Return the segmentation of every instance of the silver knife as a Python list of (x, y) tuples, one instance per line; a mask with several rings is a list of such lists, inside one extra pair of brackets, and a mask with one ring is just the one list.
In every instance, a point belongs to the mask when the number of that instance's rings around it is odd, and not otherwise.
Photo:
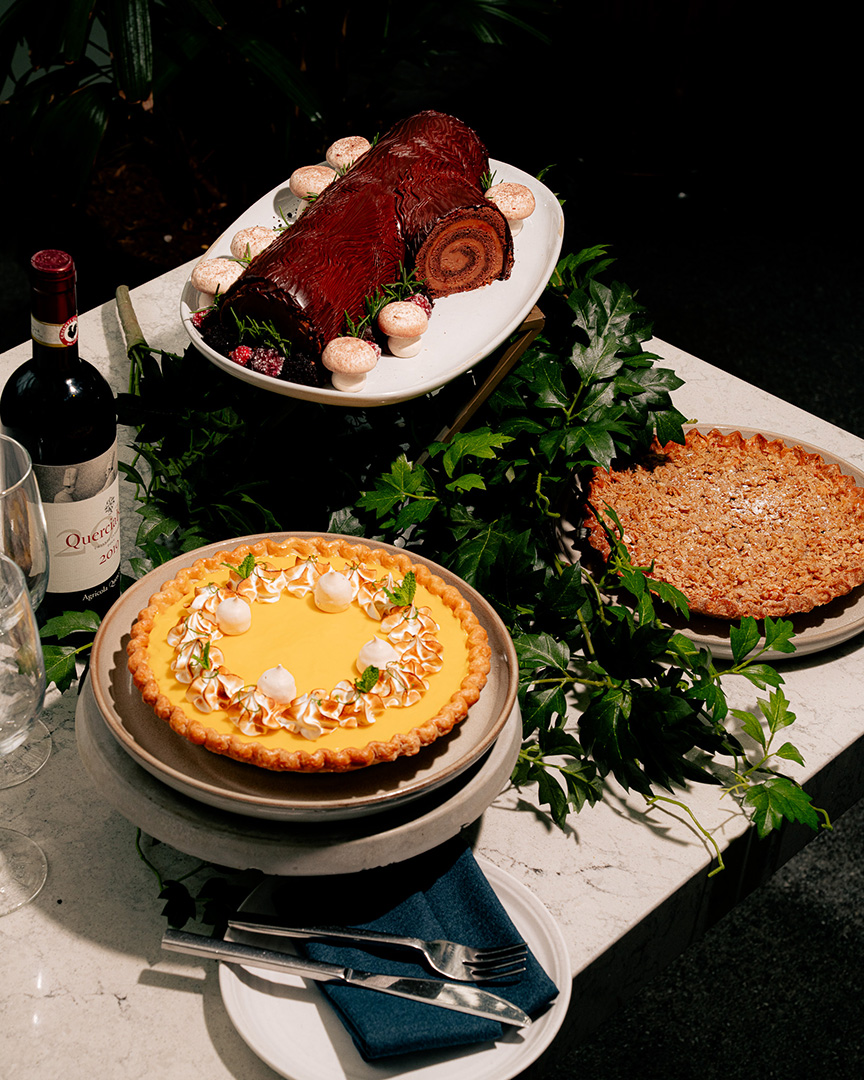
[(337, 982), (378, 991), (524, 1028), (531, 1024), (531, 1018), (521, 1009), (500, 997), (480, 988), (432, 979), (376, 974), (324, 962), (315, 961), (264, 948), (213, 938), (169, 928), (162, 936), (162, 949), (205, 958), (285, 972), (318, 981)]

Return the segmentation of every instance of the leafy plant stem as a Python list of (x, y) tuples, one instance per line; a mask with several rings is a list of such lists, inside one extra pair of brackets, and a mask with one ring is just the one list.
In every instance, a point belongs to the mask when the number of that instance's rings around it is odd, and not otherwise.
[(689, 806), (685, 802), (666, 796), (655, 794), (645, 800), (650, 808), (660, 802), (675, 806), (687, 814), (696, 829), (704, 838), (714, 851), (718, 865), (707, 874), (709, 878), (725, 869), (725, 864), (720, 847), (715, 839), (711, 834), (700, 822)]
[(158, 869), (145, 854), (141, 846), (141, 842), (143, 834), (140, 827), (136, 829), (135, 842), (135, 847), (139, 857), (156, 878), (160, 892), (164, 889), (164, 882), (160, 872)]
[[(159, 870), (143, 851), (142, 844), (143, 833), (140, 827), (136, 828), (135, 845), (136, 850), (140, 859), (156, 877), (160, 892), (165, 888), (165, 882)], [(184, 874), (174, 879), (178, 884), (189, 879), (211, 864), (201, 860), (198, 864)]]

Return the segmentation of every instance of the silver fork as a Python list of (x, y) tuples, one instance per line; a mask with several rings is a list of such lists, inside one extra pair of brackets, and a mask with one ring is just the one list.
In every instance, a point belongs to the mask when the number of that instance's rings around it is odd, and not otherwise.
[(349, 927), (323, 926), (302, 927), (281, 925), (268, 921), (273, 917), (244, 913), (241, 917), (230, 919), (227, 924), (233, 929), (255, 933), (262, 933), (298, 939), (389, 946), (412, 950), (422, 955), (426, 964), (432, 971), (454, 980), (481, 983), (512, 976), (526, 970), (527, 945), (523, 942), (493, 948), (475, 948), (445, 940), (429, 940)]

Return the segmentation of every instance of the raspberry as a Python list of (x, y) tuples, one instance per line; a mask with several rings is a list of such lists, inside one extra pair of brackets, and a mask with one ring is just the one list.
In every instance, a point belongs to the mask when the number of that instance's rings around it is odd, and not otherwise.
[(425, 295), (417, 293), (407, 298), (408, 302), (414, 303), (422, 309), (428, 317), (431, 317), (432, 311), (432, 302)]
[(201, 310), (193, 313), (190, 320), (192, 324), (196, 329), (200, 329), (203, 323), (207, 311)]
[(278, 377), (281, 373), (284, 363), (284, 357), (273, 347), (258, 346), (252, 352), (249, 367), (256, 372), (274, 377)]
[(244, 367), (248, 366), (253, 356), (253, 351), (249, 346), (241, 345), (233, 349), (229, 354), (229, 358), (240, 366)]

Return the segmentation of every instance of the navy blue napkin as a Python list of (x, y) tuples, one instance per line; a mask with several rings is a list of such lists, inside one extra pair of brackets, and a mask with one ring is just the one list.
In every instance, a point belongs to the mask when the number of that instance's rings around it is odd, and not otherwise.
[[(521, 938), (469, 849), (459, 838), (425, 854), (391, 867), (343, 876), (284, 881), (274, 897), (277, 913), (301, 924), (340, 924), (385, 931), (429, 939), (446, 938), (485, 948), (517, 943)], [(320, 988), (336, 1010), (362, 1056), (369, 1060), (417, 1051), (460, 1046), (495, 1040), (509, 1027), (493, 1021), (357, 987), (321, 983)], [(298, 944), (298, 949), (311, 958), (382, 973), (430, 978), (437, 977), (411, 958), (413, 954), (381, 950), (374, 946), (352, 947), (310, 942)], [(533, 1017), (542, 1012), (559, 991), (530, 952), (525, 973), (487, 984), (486, 988), (517, 1005)]]

